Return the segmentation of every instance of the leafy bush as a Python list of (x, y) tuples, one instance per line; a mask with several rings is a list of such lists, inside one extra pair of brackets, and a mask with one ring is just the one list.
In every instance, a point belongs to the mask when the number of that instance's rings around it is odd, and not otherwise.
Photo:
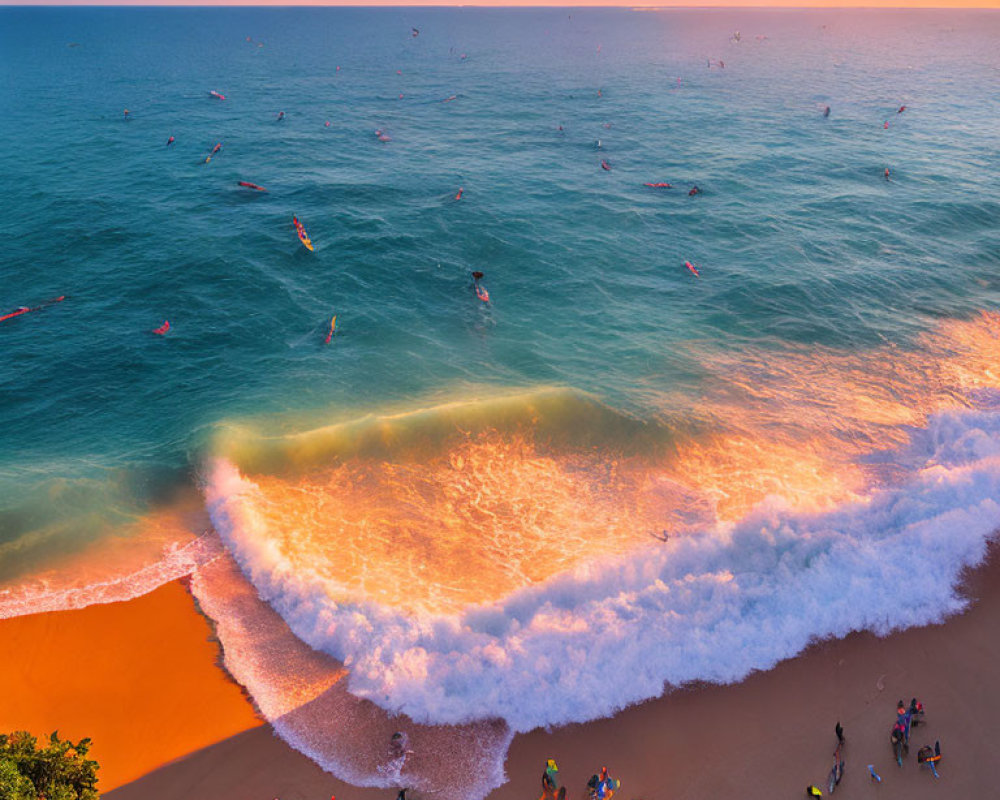
[(50, 735), (48, 745), (40, 748), (35, 737), (26, 732), (20, 731), (7, 735), (0, 734), (0, 800), (99, 800), (96, 785), (97, 762), (86, 758), (92, 740), (86, 738), (75, 744), (68, 740), (60, 740), (56, 731)]

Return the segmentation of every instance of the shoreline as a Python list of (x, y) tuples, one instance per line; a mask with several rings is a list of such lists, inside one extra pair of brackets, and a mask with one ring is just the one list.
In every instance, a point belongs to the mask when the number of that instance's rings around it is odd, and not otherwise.
[[(1000, 712), (1000, 694), (993, 687), (1000, 664), (1000, 544), (992, 542), (985, 564), (966, 574), (961, 593), (974, 601), (969, 609), (943, 623), (898, 632), (882, 638), (867, 632), (813, 644), (802, 653), (732, 685), (699, 684), (683, 687), (605, 719), (516, 735), (506, 758), (507, 783), (492, 791), (488, 800), (524, 800), (541, 794), (540, 777), (547, 757), (558, 761), (560, 781), (571, 798), (584, 797), (586, 780), (604, 765), (623, 782), (620, 794), (629, 798), (717, 798), (733, 793), (750, 800), (800, 796), (809, 782), (824, 788), (836, 741), (833, 729), (838, 720), (845, 726), (847, 771), (839, 788), (856, 796), (877, 791), (879, 797), (917, 799), (946, 796), (987, 796), (994, 784), (988, 740), (992, 721)], [(65, 634), (72, 628), (78, 636), (99, 636), (103, 624), (129, 662), (121, 666), (137, 675), (150, 668), (136, 637), (154, 637), (147, 605), (159, 604), (159, 616), (187, 621), (162, 644), (164, 650), (190, 653), (199, 663), (184, 680), (187, 699), (200, 692), (219, 699), (229, 732), (208, 734), (212, 714), (196, 703), (197, 715), (149, 710), (123, 722), (111, 704), (72, 702), (73, 687), (59, 686), (59, 700), (44, 705), (58, 716), (61, 734), (95, 738), (94, 754), (102, 763), (101, 789), (109, 800), (166, 800), (183, 795), (187, 800), (327, 797), (364, 800), (388, 799), (396, 790), (354, 787), (334, 778), (275, 736), (270, 726), (259, 721), (240, 687), (217, 665), (218, 647), (195, 603), (178, 581), (136, 600), (68, 612), (54, 612), (0, 621), (0, 641), (11, 646), (14, 627), (36, 627), (44, 633), (33, 658), (57, 661), (45, 646), (66, 646)], [(910, 753), (901, 770), (893, 761), (887, 739), (897, 699), (907, 702), (915, 695), (927, 706), (927, 724), (913, 731)], [(942, 740), (941, 780), (916, 764), (916, 749)], [(134, 730), (137, 725), (147, 729), (131, 743), (148, 745), (137, 757), (121, 738), (100, 743), (98, 729)], [(176, 691), (167, 683), (143, 682), (146, 700)], [(26, 728), (4, 703), (0, 725)], [(140, 625), (118, 632), (109, 620), (120, 615)], [(868, 764), (873, 762), (884, 781), (876, 788), (867, 775)], [(148, 726), (169, 730), (170, 735), (158, 740)], [(85, 626), (69, 615), (93, 615)]]
[[(587, 778), (606, 764), (621, 783), (627, 798), (713, 798), (736, 793), (751, 800), (801, 796), (807, 783), (824, 786), (835, 746), (834, 724), (839, 720), (846, 728), (846, 774), (839, 788), (856, 796), (877, 791), (880, 798), (940, 798), (943, 790), (949, 796), (987, 796), (993, 786), (992, 755), (986, 744), (992, 720), (1000, 713), (1000, 694), (992, 689), (1000, 667), (1000, 638), (993, 634), (1000, 622), (1000, 545), (992, 543), (985, 564), (970, 572), (963, 582), (963, 594), (975, 600), (969, 609), (944, 623), (901, 631), (884, 638), (863, 631), (842, 639), (819, 642), (768, 671), (754, 673), (739, 684), (690, 686), (622, 711), (613, 718), (517, 735), (506, 760), (507, 783), (490, 793), (489, 800), (521, 800), (538, 797), (545, 758), (555, 758), (570, 797), (583, 797)], [(366, 800), (391, 797), (395, 790), (352, 787), (330, 776), (262, 727), (188, 756), (108, 795), (109, 800), (160, 800), (176, 796), (181, 786), (187, 799), (235, 800), (251, 796), (288, 798), (328, 796)], [(910, 755), (901, 770), (893, 763), (887, 736), (895, 717), (895, 702), (917, 695), (927, 707), (927, 725), (914, 730)], [(940, 781), (915, 763), (916, 749), (941, 738), (943, 750)], [(873, 762), (884, 782), (874, 787), (865, 768)]]

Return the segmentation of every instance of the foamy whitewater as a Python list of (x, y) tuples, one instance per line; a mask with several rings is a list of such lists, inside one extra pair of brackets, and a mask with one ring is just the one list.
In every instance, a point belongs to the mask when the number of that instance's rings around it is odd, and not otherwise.
[[(228, 671), (283, 740), (354, 785), (415, 787), (449, 800), (481, 798), (504, 781), (504, 755), (516, 732), (600, 718), (693, 681), (736, 682), (825, 638), (941, 622), (967, 605), (955, 588), (1000, 528), (1000, 207), (994, 190), (1000, 177), (1000, 16), (990, 11), (504, 9), (0, 9), (1, 232), (5, 242), (0, 317), (23, 306), (34, 310), (0, 321), (0, 618), (128, 600), (182, 576), (216, 629)], [(305, 224), (316, 251), (300, 246), (291, 216)], [(491, 302), (478, 299), (471, 272), (482, 271)]]

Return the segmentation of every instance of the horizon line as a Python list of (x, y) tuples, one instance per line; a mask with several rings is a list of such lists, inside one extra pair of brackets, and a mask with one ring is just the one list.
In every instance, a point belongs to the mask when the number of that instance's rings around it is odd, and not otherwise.
[(57, 0), (53, 2), (6, 2), (0, 0), (0, 8), (270, 8), (277, 9), (300, 8), (342, 8), (419, 9), (454, 8), (611, 10), (658, 11), (712, 9), (769, 10), (825, 10), (830, 11), (891, 10), (906, 11), (929, 10), (963, 10), (1000, 11), (1000, 0), (942, 5), (906, 5), (891, 1), (881, 4), (838, 4), (819, 2), (808, 4), (768, 4), (744, 3), (738, 0), (732, 2), (698, 3), (672, 5), (631, 3), (611, 4), (578, 2), (552, 3), (517, 2), (513, 3), (463, 2), (371, 2), (367, 3), (330, 1), (283, 3), (266, 0), (262, 2), (164, 2), (145, 3), (140, 0), (125, 0), (121, 2), (66, 2)]

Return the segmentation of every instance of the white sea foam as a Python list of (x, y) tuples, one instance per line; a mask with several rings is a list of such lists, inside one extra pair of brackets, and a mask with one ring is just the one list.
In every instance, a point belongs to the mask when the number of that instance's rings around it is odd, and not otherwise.
[(201, 565), (208, 563), (224, 551), (217, 535), (209, 532), (185, 544), (173, 544), (166, 546), (159, 558), (125, 573), (99, 581), (81, 584), (69, 583), (69, 578), (64, 581), (35, 581), (0, 592), (0, 619), (38, 613), (83, 608), (91, 605), (127, 601), (144, 595), (167, 583), (190, 574)]
[[(420, 722), (439, 724), (500, 717), (517, 731), (606, 716), (627, 705), (661, 694), (665, 686), (696, 680), (730, 682), (799, 652), (812, 640), (867, 629), (879, 633), (939, 621), (966, 605), (955, 589), (963, 568), (980, 562), (1000, 520), (1000, 415), (986, 412), (949, 412), (934, 416), (927, 431), (916, 440), (906, 461), (921, 464), (907, 481), (826, 513), (793, 512), (778, 498), (769, 498), (739, 522), (585, 566), (521, 590), (496, 603), (472, 607), (453, 615), (418, 614), (365, 602), (335, 602), (320, 577), (293, 568), (252, 508), (257, 486), (224, 460), (211, 465), (205, 495), (214, 524), (246, 576), (301, 640), (347, 665), (349, 691), (392, 712), (401, 712)], [(262, 675), (251, 692), (263, 691), (268, 679)]]
[[(460, 726), (425, 726), (388, 712), (348, 692), (344, 681), (347, 671), (334, 659), (309, 647), (292, 633), (276, 612), (259, 598), (231, 558), (225, 556), (196, 570), (191, 587), (203, 610), (216, 622), (216, 632), (222, 643), (226, 668), (248, 691), (259, 709), (280, 737), (328, 771), (355, 785), (394, 787), (403, 785), (434, 793), (443, 800), (456, 800), (482, 797), (505, 780), (502, 764), (513, 733), (501, 720), (483, 721)], [(393, 747), (393, 733), (402, 732), (405, 752)]]

